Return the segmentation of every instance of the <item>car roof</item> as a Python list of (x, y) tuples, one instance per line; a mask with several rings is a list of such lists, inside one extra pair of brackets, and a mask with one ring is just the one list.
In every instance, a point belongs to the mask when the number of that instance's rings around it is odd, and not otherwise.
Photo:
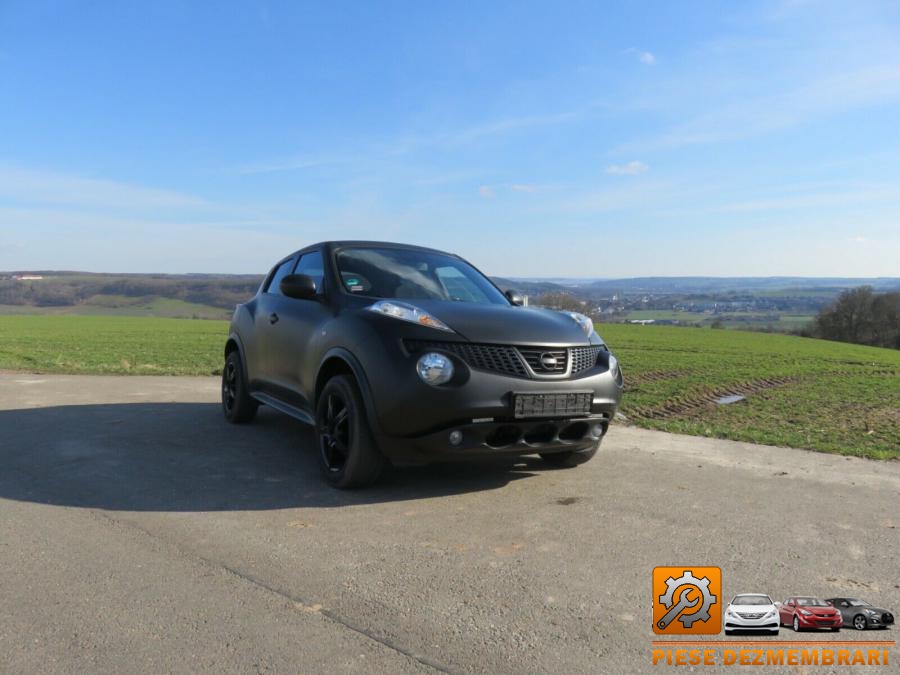
[(409, 244), (394, 242), (363, 240), (328, 240), (307, 246), (296, 252), (302, 252), (311, 249), (319, 248), (333, 250), (344, 248), (369, 247), (378, 248), (387, 248), (413, 250), (437, 253), (447, 255), (456, 255), (448, 252), (432, 248)]

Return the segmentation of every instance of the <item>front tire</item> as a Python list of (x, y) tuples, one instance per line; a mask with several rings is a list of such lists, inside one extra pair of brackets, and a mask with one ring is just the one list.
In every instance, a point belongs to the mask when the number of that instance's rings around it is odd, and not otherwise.
[(856, 629), (861, 631), (867, 629), (867, 621), (865, 617), (861, 615), (856, 615), (853, 620), (853, 625)]
[(245, 380), (242, 362), (238, 351), (232, 351), (227, 355), (222, 378), (222, 406), (225, 419), (234, 424), (242, 424), (252, 422), (257, 412), (259, 404), (251, 397)]
[(801, 630), (798, 617), (795, 615), (793, 619), (793, 629), (794, 631), (799, 633)]
[(376, 482), (385, 468), (387, 461), (378, 448), (370, 430), (362, 397), (354, 380), (344, 375), (338, 375), (328, 381), (319, 396), (316, 412), (316, 430), (319, 442), (319, 461), (325, 478), (332, 486), (343, 489), (366, 487)]
[(596, 445), (587, 450), (577, 451), (572, 450), (552, 453), (541, 453), (540, 456), (545, 463), (556, 468), (573, 468), (585, 463), (594, 457), (598, 451), (600, 443), (599, 440)]

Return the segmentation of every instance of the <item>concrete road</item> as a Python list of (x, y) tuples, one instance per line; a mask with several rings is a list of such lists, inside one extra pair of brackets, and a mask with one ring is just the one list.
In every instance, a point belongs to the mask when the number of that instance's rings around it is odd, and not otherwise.
[[(218, 381), (207, 378), (80, 377), (0, 373), (0, 672), (435, 672), (634, 672), (651, 670), (651, 569), (658, 565), (702, 564), (722, 567), (726, 598), (738, 592), (764, 591), (779, 599), (793, 593), (858, 596), (900, 612), (900, 465), (615, 427), (595, 460), (575, 470), (545, 470), (538, 460), (399, 470), (387, 484), (364, 492), (340, 493), (325, 486), (317, 473), (312, 435), (307, 428), (264, 408), (252, 426), (225, 425), (217, 402)], [(821, 639), (893, 639), (897, 630), (861, 633), (816, 634)], [(783, 628), (781, 638), (801, 637)]]

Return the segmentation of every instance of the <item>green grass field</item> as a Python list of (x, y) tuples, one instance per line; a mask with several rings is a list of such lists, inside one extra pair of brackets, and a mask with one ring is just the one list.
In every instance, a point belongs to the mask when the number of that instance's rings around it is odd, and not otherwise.
[(111, 316), (0, 316), (0, 369), (28, 370), (38, 372), (167, 375), (208, 375), (220, 372), (228, 323), (223, 321)]
[(83, 303), (54, 307), (46, 307), (26, 305), (0, 305), (0, 315), (69, 316), (128, 316), (215, 319), (230, 319), (231, 311), (203, 304), (187, 302), (179, 299), (159, 296), (147, 296), (131, 297), (122, 295), (98, 294)]
[(662, 310), (632, 310), (625, 315), (625, 320), (661, 320), (678, 321), (684, 324), (699, 324), (703, 326), (708, 326), (719, 320), (726, 328), (747, 329), (770, 328), (777, 331), (786, 332), (812, 322), (815, 316), (811, 314), (791, 314), (775, 312), (728, 312), (716, 314), (697, 312)]
[[(622, 362), (627, 382), (622, 411), (632, 423), (650, 428), (877, 458), (900, 458), (900, 351), (858, 346), (773, 334), (672, 327), (611, 324), (597, 327)], [(227, 322), (134, 317), (0, 316), (0, 368), (37, 372), (208, 375), (220, 372)], [(746, 395), (746, 401), (725, 406), (714, 404), (715, 397), (733, 393)]]

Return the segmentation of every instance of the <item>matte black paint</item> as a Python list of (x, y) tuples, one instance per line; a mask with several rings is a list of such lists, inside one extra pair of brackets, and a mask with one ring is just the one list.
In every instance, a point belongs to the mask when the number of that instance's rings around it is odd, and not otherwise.
[[(372, 431), (383, 453), (395, 463), (423, 463), (431, 460), (590, 449), (598, 444), (619, 403), (622, 387), (609, 371), (609, 352), (603, 350), (595, 366), (574, 377), (549, 376), (538, 379), (524, 379), (470, 368), (457, 356), (446, 353), (453, 361), (457, 372), (449, 384), (436, 387), (422, 382), (415, 370), (417, 356), (407, 352), (403, 340), (414, 340), (526, 346), (567, 347), (604, 344), (595, 335), (589, 339), (575, 321), (560, 312), (536, 308), (416, 299), (407, 301), (437, 317), (456, 332), (451, 333), (387, 317), (367, 310), (373, 298), (352, 296), (339, 282), (334, 261), (335, 252), (346, 247), (419, 248), (379, 242), (324, 242), (303, 249), (279, 261), (253, 298), (235, 309), (225, 352), (240, 350), (252, 397), (309, 423), (313, 420), (317, 396), (330, 372), (352, 372), (361, 390)], [(575, 391), (593, 391), (590, 417), (580, 418), (599, 430), (575, 441), (554, 440), (529, 443), (522, 436), (542, 424), (553, 424), (560, 432), (577, 420), (513, 420), (512, 399), (513, 393), (562, 393)], [(321, 251), (324, 261), (323, 287), (313, 299), (296, 299), (263, 291), (279, 264), (313, 251)], [(487, 441), (508, 432), (511, 427), (521, 438), (505, 447), (492, 447)], [(447, 435), (454, 429), (464, 432), (461, 445), (451, 448)], [(297, 285), (298, 280), (284, 279), (281, 287)]]

